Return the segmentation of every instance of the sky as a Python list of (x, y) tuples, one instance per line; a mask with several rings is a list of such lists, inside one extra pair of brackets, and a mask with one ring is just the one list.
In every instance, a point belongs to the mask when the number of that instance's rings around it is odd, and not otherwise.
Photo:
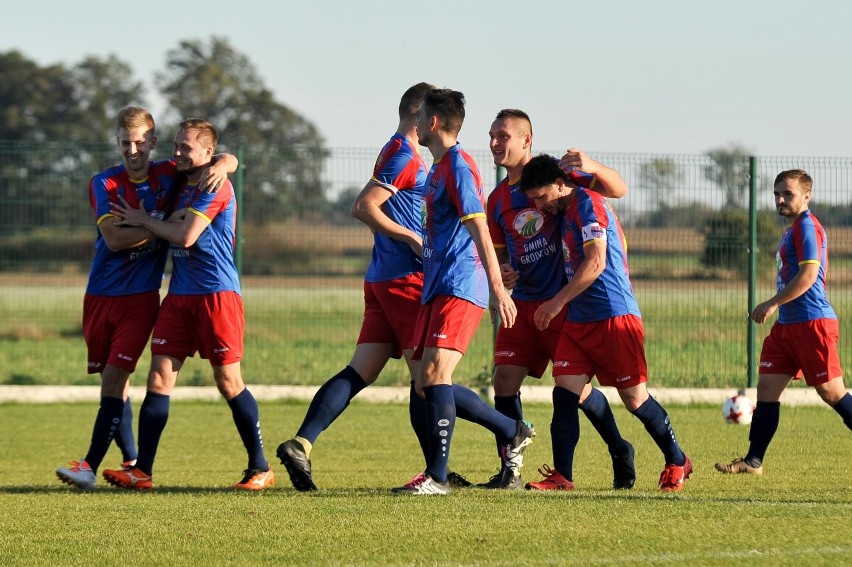
[(501, 108), (522, 108), (532, 117), (536, 151), (577, 147), (593, 152), (695, 154), (736, 143), (761, 156), (849, 156), (852, 152), (852, 32), (852, 3), (844, 0), (635, 1), (507, 0), (404, 3), (384, 0), (358, 2), (333, 0), (241, 2), (213, 0), (188, 4), (156, 0), (140, 3), (41, 0), (6, 2), (0, 18), (0, 53), (15, 49), (37, 63), (74, 65), (87, 56), (114, 54), (131, 65), (135, 78), (147, 84), (149, 106), (156, 114), (166, 109), (154, 95), (153, 74), (165, 65), (166, 52), (185, 39), (208, 40), (212, 36), (227, 37), (232, 47), (247, 57), (277, 99), (316, 124), (329, 147), (380, 147), (396, 128), (399, 96), (412, 84), (425, 81), (465, 93), (467, 115), (459, 140), (468, 149), (487, 149), (490, 123)]

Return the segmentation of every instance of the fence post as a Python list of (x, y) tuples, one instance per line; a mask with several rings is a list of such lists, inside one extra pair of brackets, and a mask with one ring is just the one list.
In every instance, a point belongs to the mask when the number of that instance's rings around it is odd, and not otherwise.
[(244, 172), (245, 166), (243, 162), (244, 154), (242, 146), (238, 146), (236, 156), (239, 163), (235, 176), (234, 190), (237, 203), (236, 222), (236, 230), (234, 248), (234, 259), (238, 274), (242, 276), (243, 225), (244, 195)]
[[(493, 360), (494, 360), (493, 355), (496, 345), (496, 340), (497, 334), (501, 321), (498, 313), (492, 322), (492, 358), (491, 356), (492, 364), (492, 376), (494, 371)], [(507, 171), (503, 166), (495, 165), (495, 188), (507, 175)]]
[(757, 157), (749, 156), (749, 217), (748, 270), (748, 304), (747, 353), (747, 384), (750, 388), (755, 386), (756, 370), (756, 346), (755, 342), (756, 330), (756, 323), (751, 319), (750, 315), (756, 305), (757, 256), (759, 252), (757, 248), (757, 192), (758, 188)]

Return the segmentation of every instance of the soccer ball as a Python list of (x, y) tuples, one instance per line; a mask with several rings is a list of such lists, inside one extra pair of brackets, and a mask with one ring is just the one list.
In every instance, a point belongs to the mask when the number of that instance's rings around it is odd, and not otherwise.
[(754, 406), (751, 400), (743, 394), (737, 394), (737, 395), (727, 398), (723, 404), (722, 413), (724, 419), (727, 423), (745, 425), (751, 424), (754, 410)]

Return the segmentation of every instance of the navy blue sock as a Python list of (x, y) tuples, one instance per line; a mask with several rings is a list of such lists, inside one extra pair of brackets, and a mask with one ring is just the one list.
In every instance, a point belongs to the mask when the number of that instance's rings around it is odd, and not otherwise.
[[(514, 420), (518, 420), (523, 419), (523, 412), (520, 394), (512, 396), (494, 396), (495, 409), (502, 414)], [(498, 457), (503, 458), (502, 444), (499, 436), (495, 436)]]
[(95, 473), (101, 464), (109, 448), (110, 444), (118, 431), (122, 417), (123, 399), (109, 397), (102, 397), (94, 425), (89, 449), (85, 459)]
[(452, 385), (440, 384), (424, 388), (427, 406), (427, 412), (429, 427), (429, 453), (426, 472), (433, 480), (443, 483), (447, 481), (447, 473), (451, 442), (456, 418), (456, 409), (454, 401)]
[(622, 455), (627, 449), (619, 430), (609, 403), (605, 395), (598, 389), (592, 388), (590, 395), (579, 406), (606, 444), (611, 455)]
[(248, 454), (248, 469), (265, 471), (269, 469), (269, 465), (263, 453), (263, 443), (257, 401), (246, 387), (242, 392), (228, 401), (236, 427)]
[(562, 387), (555, 386), (552, 393), (553, 407), (553, 416), (550, 428), (551, 432), (552, 449), (554, 460), (554, 468), (567, 479), (573, 481), (573, 458), (580, 434), (579, 416), (578, 409), (580, 399), (578, 395)]
[(456, 408), (456, 414), (458, 418), (483, 426), (494, 434), (498, 439), (502, 438), (505, 445), (515, 436), (517, 425), (516, 420), (510, 419), (485, 402), (476, 392), (464, 386), (453, 384), (452, 390)]
[(409, 416), (411, 425), (418, 440), (424, 458), (424, 462), (428, 464), (429, 460), (429, 433), (430, 429), (428, 417), (428, 406), (425, 399), (417, 395), (413, 380), (410, 384)]
[(148, 391), (139, 410), (139, 424), (138, 428), (139, 450), (136, 467), (148, 474), (152, 474), (154, 461), (161, 436), (166, 426), (169, 416), (170, 396)]
[(654, 398), (650, 397), (639, 407), (633, 413), (642, 423), (664, 455), (665, 463), (680, 466), (685, 465), (685, 456), (678, 443), (667, 412)]
[(124, 402), (122, 415), (118, 430), (115, 437), (115, 441), (122, 453), (122, 458), (123, 462), (134, 461), (137, 457), (137, 451), (133, 431), (133, 413), (129, 396)]
[(761, 466), (769, 445), (777, 430), (780, 420), (780, 402), (765, 402), (757, 401), (749, 433), (749, 440), (750, 444), (748, 452), (744, 460), (750, 465), (754, 467)]
[(366, 387), (365, 382), (352, 367), (346, 366), (343, 370), (327, 381), (317, 392), (311, 402), (297, 435), (306, 439), (313, 444), (321, 433), (338, 418), (357, 394)]
[(852, 394), (847, 392), (833, 408), (842, 418), (846, 426), (852, 431)]

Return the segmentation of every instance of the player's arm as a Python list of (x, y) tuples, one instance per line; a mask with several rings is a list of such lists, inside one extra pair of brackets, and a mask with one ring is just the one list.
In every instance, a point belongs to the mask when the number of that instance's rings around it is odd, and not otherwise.
[(487, 276), (490, 291), (489, 298), (489, 310), (493, 319), (498, 315), (505, 328), (513, 327), (517, 311), (514, 303), (503, 285), (501, 271), (493, 243), (490, 236), (485, 217), (480, 215), (474, 215), (462, 220), (463, 224), (473, 240)]
[(141, 204), (139, 208), (130, 207), (120, 195), (121, 204), (113, 205), (113, 212), (126, 224), (146, 228), (155, 235), (179, 246), (184, 247), (191, 247), (211, 221), (206, 215), (192, 208), (186, 209), (186, 213), (181, 220), (173, 221), (157, 219), (149, 215)]
[(224, 183), (229, 173), (233, 173), (237, 171), (239, 164), (238, 160), (234, 155), (226, 153), (214, 155), (210, 165), (201, 171), (198, 184), (201, 189), (209, 193), (217, 191)]
[(534, 315), (535, 324), (539, 330), (544, 330), (571, 300), (575, 298), (588, 288), (601, 274), (605, 270), (606, 263), (607, 243), (605, 239), (594, 239), (584, 243), (584, 259), (568, 283), (552, 298), (539, 306)]
[(750, 317), (757, 323), (762, 324), (776, 311), (778, 307), (799, 297), (812, 287), (817, 280), (819, 274), (820, 264), (818, 261), (807, 261), (799, 265), (799, 271), (784, 288), (777, 292), (775, 296), (764, 302), (756, 306)]
[(605, 165), (598, 161), (593, 159), (580, 149), (576, 148), (569, 148), (559, 162), (560, 167), (566, 171), (578, 170), (594, 175), (596, 181), (590, 189), (595, 191), (608, 198), (620, 198), (627, 194), (628, 188), (618, 171)]
[(353, 203), (351, 213), (354, 218), (367, 225), (374, 231), (380, 232), (391, 238), (406, 243), (418, 256), (422, 256), (422, 239), (419, 235), (395, 222), (385, 214), (381, 207), (392, 195), (391, 191), (382, 185), (371, 180), (364, 187)]
[(117, 225), (118, 217), (110, 214), (101, 218), (98, 223), (98, 228), (107, 246), (111, 251), (115, 252), (142, 245), (148, 241), (157, 238), (152, 232), (142, 227), (128, 226), (123, 226)]

